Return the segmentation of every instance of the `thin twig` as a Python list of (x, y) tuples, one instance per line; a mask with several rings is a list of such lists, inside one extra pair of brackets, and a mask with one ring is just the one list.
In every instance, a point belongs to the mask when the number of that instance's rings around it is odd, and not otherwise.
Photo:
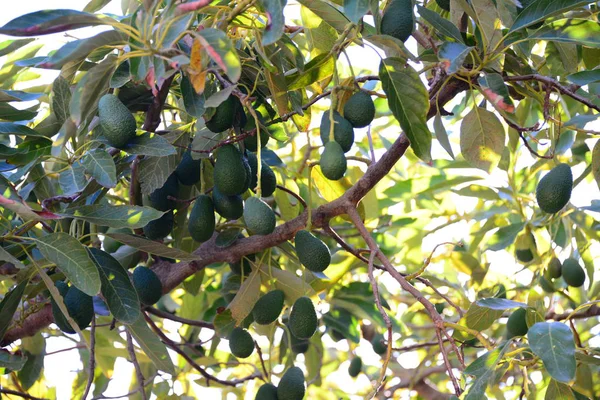
[(94, 380), (95, 362), (95, 344), (96, 324), (96, 320), (94, 315), (91, 322), (90, 341), (88, 373), (88, 377), (86, 386), (84, 392), (82, 396), (82, 400), (86, 399), (88, 395)]
[[(439, 345), (440, 344), (437, 341), (433, 342), (418, 343), (397, 348), (392, 348), (393, 351), (397, 351), (402, 353), (407, 351), (411, 351), (417, 349), (435, 346)], [(444, 342), (448, 342), (448, 340), (444, 338)]]
[(0, 394), (3, 394), (17, 396), (25, 399), (34, 400), (48, 400), (45, 398), (41, 398), (32, 396), (26, 393), (0, 387)]
[(262, 351), (256, 340), (254, 340), (255, 347), (257, 351), (261, 364), (264, 374), (264, 380), (265, 382), (269, 382), (269, 374), (266, 368), (263, 358)]
[(307, 208), (307, 204), (301, 196), (295, 193), (289, 189), (281, 185), (277, 185), (276, 187), (281, 190), (291, 195), (299, 201), (305, 209)]
[(127, 348), (130, 358), (130, 360), (133, 364), (135, 369), (136, 375), (138, 382), (138, 387), (137, 391), (141, 396), (143, 400), (147, 400), (147, 396), (144, 387), (144, 382), (145, 380), (140, 366), (136, 357), (132, 337), (129, 331), (127, 329), (126, 333), (127, 343)]
[(177, 316), (157, 309), (152, 307), (147, 307), (146, 311), (161, 318), (167, 319), (178, 322), (188, 325), (201, 327), (215, 330), (214, 329), (214, 325), (209, 322), (193, 320)]

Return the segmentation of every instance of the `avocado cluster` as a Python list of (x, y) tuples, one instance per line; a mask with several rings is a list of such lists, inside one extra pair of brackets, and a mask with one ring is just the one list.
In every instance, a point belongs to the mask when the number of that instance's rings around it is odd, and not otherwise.
[[(94, 313), (93, 301), (92, 297), (86, 294), (74, 286), (69, 286), (63, 281), (57, 281), (55, 285), (63, 299), (65, 305), (70, 316), (81, 330), (87, 328), (93, 319)], [(52, 312), (56, 325), (65, 333), (73, 334), (76, 332), (69, 323), (67, 319), (60, 309), (53, 297), (51, 303)]]

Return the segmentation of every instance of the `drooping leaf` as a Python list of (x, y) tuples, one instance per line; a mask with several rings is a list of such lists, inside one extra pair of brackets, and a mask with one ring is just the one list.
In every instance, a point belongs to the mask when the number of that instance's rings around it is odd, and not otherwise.
[(57, 232), (35, 239), (37, 246), (40, 251), (47, 259), (56, 264), (57, 268), (64, 273), (67, 278), (78, 288), (85, 293), (91, 296), (96, 295), (100, 290), (101, 283), (98, 271), (95, 265), (90, 258), (85, 247), (75, 238), (63, 232)]
[(566, 43), (571, 43), (596, 48), (600, 48), (600, 26), (592, 21), (585, 19), (562, 19), (545, 26), (527, 35), (527, 39), (532, 40), (545, 40)]
[(313, 83), (318, 82), (332, 75), (334, 67), (334, 61), (330, 54), (322, 54), (309, 61), (302, 72), (297, 73), (286, 76), (286, 85), (289, 91), (307, 87)]
[(25, 265), (11, 254), (2, 247), (0, 247), (0, 260), (3, 261), (13, 264), (17, 268), (21, 269), (25, 268)]
[(481, 307), (487, 308), (493, 310), (504, 310), (522, 307), (525, 308), (527, 307), (527, 304), (515, 301), (502, 298), (485, 298), (476, 301), (476, 304)]
[(22, 136), (41, 137), (45, 137), (45, 136), (26, 126), (13, 123), (9, 122), (0, 122), (0, 135), (11, 135)]
[(28, 121), (34, 118), (37, 114), (37, 105), (30, 109), (18, 109), (9, 104), (5, 102), (0, 102), (0, 119), (7, 121)]
[(0, 102), (24, 101), (32, 101), (37, 99), (42, 96), (42, 93), (30, 93), (22, 91), (16, 90), (0, 90)]
[(362, 18), (369, 10), (369, 0), (344, 0), (344, 13), (349, 20), (354, 23), (358, 24)]
[(77, 162), (73, 164), (72, 163), (71, 167), (66, 169), (59, 174), (58, 180), (64, 194), (68, 195), (80, 192), (85, 188), (88, 182), (85, 176), (85, 167), (81, 163)]
[(13, 316), (17, 309), (29, 281), (27, 278), (6, 294), (0, 303), (0, 341), (1, 341), (9, 327), (13, 318)]
[(84, 60), (92, 51), (105, 46), (117, 46), (126, 42), (127, 36), (119, 31), (112, 30), (103, 32), (88, 38), (75, 40), (67, 43), (46, 60), (38, 65), (38, 67), (45, 68), (61, 68), (69, 62)]
[(471, 6), (476, 16), (475, 20), (478, 26), (483, 44), (487, 48), (493, 49), (495, 46), (501, 39), (503, 35), (499, 28), (500, 24), (500, 19), (496, 5), (493, 0), (471, 0)]
[(464, 43), (464, 40), (459, 30), (453, 23), (446, 19), (442, 17), (436, 12), (423, 7), (417, 4), (417, 9), (420, 16), (426, 21), (435, 29), (443, 35), (447, 37), (455, 40), (460, 43)]
[[(142, 134), (137, 136), (120, 149), (130, 154), (139, 155), (162, 157), (176, 154), (177, 152), (176, 148), (172, 145), (162, 136), (152, 132), (145, 132)], [(103, 137), (99, 137), (97, 140), (102, 143), (109, 145), (109, 142)]]
[(82, 220), (101, 226), (107, 226), (113, 228), (126, 228), (135, 229), (144, 227), (150, 221), (160, 218), (164, 213), (151, 207), (120, 205), (97, 204), (93, 205), (87, 205), (66, 209), (59, 214), (70, 217)]
[(20, 370), (25, 364), (27, 360), (26, 356), (9, 353), (9, 352), (3, 349), (0, 349), (0, 368), (6, 368), (11, 370), (16, 371)]
[(361, 335), (359, 325), (359, 319), (357, 318), (345, 309), (340, 308), (338, 309), (334, 309), (327, 313), (323, 314), (322, 320), (329, 329), (334, 329), (342, 334), (345, 338), (349, 339), (353, 342), (359, 344)]
[(240, 325), (245, 318), (251, 313), (254, 306), (260, 297), (261, 275), (259, 269), (255, 268), (246, 279), (242, 283), (234, 298), (227, 307), (231, 310), (232, 318), (236, 321), (236, 325)]
[(547, 400), (553, 400), (557, 399), (566, 400), (574, 400), (576, 399), (571, 388), (567, 385), (563, 383), (557, 381), (553, 379), (551, 379), (546, 391), (544, 399)]
[(593, 0), (539, 0), (528, 3), (531, 4), (522, 11), (514, 22), (509, 31), (512, 32), (534, 24), (565, 12), (594, 2)]
[(139, 164), (139, 179), (143, 194), (149, 194), (163, 185), (171, 174), (175, 171), (179, 161), (177, 155), (168, 155), (170, 156), (158, 157), (153, 156), (149, 157), (145, 157)]
[(600, 140), (598, 140), (595, 144), (593, 148), (592, 155), (592, 172), (595, 180), (599, 188), (600, 188)]
[(187, 76), (182, 76), (181, 85), (181, 91), (185, 109), (187, 113), (191, 116), (195, 118), (201, 118), (205, 112), (204, 97), (202, 94), (197, 94), (190, 80)]
[(69, 105), (72, 96), (71, 94), (69, 82), (60, 75), (54, 82), (52, 86), (52, 110), (57, 119), (57, 123), (63, 124), (70, 115)]
[(212, 60), (221, 68), (226, 72), (231, 82), (237, 82), (241, 74), (241, 64), (233, 45), (225, 32), (214, 28), (208, 28), (200, 31), (194, 36), (199, 39), (203, 47), (208, 53)]
[(298, 298), (304, 296), (311, 296), (315, 294), (315, 292), (313, 288), (301, 278), (295, 275), (294, 273), (276, 268), (269, 269), (268, 265), (262, 264), (259, 266), (262, 280), (266, 281), (272, 277), (275, 281), (275, 287), (284, 292), (286, 300), (292, 303)]
[(156, 335), (148, 326), (145, 321), (143, 316), (140, 316), (134, 323), (130, 324), (127, 328), (133, 337), (145, 353), (152, 361), (156, 368), (170, 374), (174, 374), (175, 372), (174, 366), (165, 346)]
[(220, 338), (227, 339), (233, 330), (236, 326), (236, 322), (232, 316), (231, 310), (228, 308), (223, 311), (217, 314), (214, 319), (213, 323), (215, 327), (215, 331), (216, 335)]
[(53, 10), (42, 10), (20, 16), (12, 20), (0, 28), (0, 34), (15, 36), (36, 36), (60, 32), (89, 26), (102, 25), (111, 22), (107, 19), (102, 19), (95, 15), (74, 10), (62, 9), (55, 9)]
[(84, 167), (86, 172), (90, 175), (101, 185), (108, 188), (115, 187), (117, 182), (116, 171), (116, 167), (113, 159), (107, 151), (102, 149), (96, 149), (86, 153), (82, 159), (81, 162)]
[(260, 2), (262, 6), (267, 14), (267, 20), (268, 22), (262, 38), (262, 45), (265, 46), (275, 43), (282, 36), (285, 25), (283, 10), (286, 4), (287, 0), (261, 0)]
[(199, 260), (201, 257), (173, 247), (169, 247), (161, 243), (138, 236), (120, 233), (109, 233), (106, 235), (122, 243), (137, 249), (157, 256), (185, 261)]
[(434, 118), (434, 131), (437, 139), (440, 144), (453, 159), (455, 158), (452, 148), (449, 141), (448, 135), (445, 129), (440, 115), (436, 114)]
[(299, 0), (299, 3), (306, 7), (320, 18), (327, 24), (334, 28), (338, 33), (342, 33), (350, 21), (344, 14), (330, 4), (320, 0)]
[(464, 400), (477, 400), (486, 398), (485, 393), (488, 386), (492, 384), (495, 376), (495, 371), (507, 350), (509, 349), (508, 344), (511, 342), (506, 342), (498, 348), (486, 353), (467, 366), (464, 372), (467, 374), (475, 376), (476, 380), (470, 388)]
[(502, 314), (502, 310), (496, 310), (485, 307), (481, 307), (474, 301), (469, 308), (466, 315), (466, 323), (468, 328), (474, 329), (478, 331), (482, 331), (490, 327)]
[(540, 357), (547, 371), (557, 382), (568, 383), (575, 378), (576, 367), (575, 350), (575, 344), (573, 334), (569, 327), (562, 323), (558, 322), (539, 322), (529, 328), (527, 335), (530, 347), (535, 354)]
[(461, 134), (460, 139), (461, 151), (465, 159), (472, 165), (487, 172), (490, 172), (497, 167), (504, 147), (506, 134), (504, 128), (498, 119), (495, 114), (482, 108), (474, 107), (461, 122)]
[(0, 43), (0, 57), (4, 56), (11, 53), (28, 44), (36, 39), (30, 38), (32, 39), (21, 39), (7, 40)]
[(488, 243), (488, 248), (493, 251), (498, 251), (504, 249), (510, 245), (514, 242), (517, 236), (523, 229), (525, 223), (515, 223), (498, 229), (490, 239)]

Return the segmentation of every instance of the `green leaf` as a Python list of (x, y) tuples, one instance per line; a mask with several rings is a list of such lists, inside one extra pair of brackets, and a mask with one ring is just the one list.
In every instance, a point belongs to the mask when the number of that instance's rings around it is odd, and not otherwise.
[(260, 0), (260, 3), (266, 12), (268, 22), (262, 38), (262, 45), (266, 46), (277, 42), (282, 35), (285, 27), (285, 22), (283, 10), (287, 0)]
[(77, 162), (73, 164), (72, 163), (71, 167), (61, 172), (58, 177), (59, 184), (65, 195), (68, 195), (80, 192), (84, 190), (88, 182), (85, 176), (85, 167), (81, 163)]
[(478, 400), (486, 398), (485, 393), (488, 385), (492, 384), (495, 379), (495, 371), (507, 350), (509, 349), (508, 344), (511, 342), (507, 342), (498, 348), (481, 356), (468, 366), (464, 371), (465, 374), (474, 375), (476, 379), (465, 397), (465, 400)]
[(215, 63), (226, 72), (231, 82), (235, 83), (239, 80), (241, 73), (241, 64), (234, 47), (231, 41), (225, 32), (214, 28), (208, 28), (200, 31), (195, 34), (195, 37), (199, 39), (203, 47)]
[(511, 97), (510, 97), (508, 89), (501, 75), (497, 73), (489, 73), (480, 77), (478, 80), (482, 90), (481, 90), (484, 95), (492, 104), (495, 107), (501, 111), (511, 113), (515, 113), (515, 107)]
[(21, 301), (23, 295), (28, 283), (28, 279), (25, 279), (16, 286), (16, 287), (6, 294), (0, 303), (0, 341), (4, 336), (6, 332), (11, 324), (13, 316), (17, 309)]
[(464, 40), (459, 30), (453, 23), (442, 17), (436, 12), (423, 7), (417, 4), (417, 9), (420, 16), (426, 21), (435, 29), (443, 35), (449, 38), (456, 40), (457, 42), (464, 43)]
[(493, 49), (495, 45), (499, 42), (502, 37), (502, 33), (499, 28), (500, 24), (498, 12), (494, 0), (471, 0), (471, 5), (476, 16), (475, 21), (476, 21), (483, 44), (486, 48)]
[(52, 86), (52, 110), (57, 119), (57, 122), (61, 124), (70, 116), (69, 106), (72, 95), (71, 94), (69, 82), (60, 75), (54, 82)]
[(469, 253), (465, 252), (452, 252), (451, 259), (453, 266), (462, 272), (471, 276), (476, 283), (481, 284), (483, 281), (488, 270), (482, 267), (480, 260), (476, 258)]
[(149, 194), (163, 185), (171, 174), (176, 170), (179, 160), (176, 154), (164, 157), (146, 157), (139, 163), (139, 179), (143, 195), (144, 194)]
[(345, 338), (349, 339), (353, 342), (359, 344), (361, 335), (360, 328), (359, 319), (347, 310), (346, 309), (336, 308), (327, 313), (323, 314), (322, 319), (326, 326), (330, 329), (334, 329), (341, 333)]
[(63, 232), (58, 232), (47, 235), (35, 240), (40, 251), (47, 259), (56, 264), (57, 268), (64, 273), (67, 278), (78, 288), (85, 293), (91, 296), (96, 295), (100, 290), (101, 284), (99, 274), (95, 265), (89, 257), (85, 247), (75, 238)]
[(330, 4), (320, 0), (299, 0), (298, 2), (307, 8), (319, 17), (326, 23), (335, 29), (339, 33), (343, 32), (350, 21), (346, 16)]
[(22, 91), (14, 90), (0, 90), (0, 102), (24, 101), (32, 101), (37, 99), (42, 96), (42, 93), (30, 93)]
[(147, 356), (151, 359), (156, 368), (172, 375), (175, 373), (174, 366), (165, 346), (156, 335), (148, 326), (145, 321), (142, 315), (138, 320), (126, 327)]
[(1, 261), (5, 261), (12, 264), (16, 267), (20, 269), (26, 268), (24, 267), (26, 266), (2, 247), (0, 247), (0, 259)]
[(440, 115), (436, 114), (434, 118), (434, 131), (437, 139), (440, 144), (444, 149), (450, 155), (452, 159), (456, 159), (455, 158), (453, 151), (449, 141), (448, 135), (445, 129)]
[(94, 248), (88, 248), (90, 256), (98, 268), (101, 280), (101, 292), (112, 315), (117, 319), (125, 324), (129, 324), (133, 323), (141, 317), (140, 304), (137, 294), (132, 284), (126, 271), (117, 260), (107, 253), (101, 250)]
[(593, 148), (592, 155), (592, 170), (594, 178), (599, 188), (600, 188), (600, 140), (597, 140)]
[(28, 351), (24, 351), (25, 356), (26, 354), (27, 360), (22, 369), (18, 371), (17, 375), (23, 389), (29, 390), (38, 379), (40, 377), (42, 370), (44, 366), (44, 362), (45, 354), (32, 354)]
[(528, 305), (527, 304), (511, 300), (500, 298), (485, 298), (476, 301), (476, 304), (481, 307), (487, 308), (493, 310), (504, 310), (522, 307), (527, 309)]
[(475, 106), (462, 121), (461, 125), (460, 140), (461, 151), (465, 159), (473, 166), (489, 173), (497, 167), (503, 150), (505, 146), (505, 133), (504, 128), (494, 113)]
[(344, 9), (344, 13), (349, 20), (355, 24), (358, 24), (364, 15), (368, 12), (369, 8), (369, 0), (344, 0), (343, 9)]
[(32, 119), (37, 115), (36, 106), (32, 109), (18, 109), (5, 102), (0, 102), (0, 119), (8, 121), (28, 121)]
[(158, 242), (130, 234), (116, 233), (108, 233), (106, 235), (122, 243), (142, 251), (162, 257), (186, 261), (201, 260), (200, 256), (186, 252), (182, 250), (170, 247)]
[(12, 135), (21, 136), (42, 137), (46, 137), (34, 130), (24, 125), (19, 125), (14, 123), (8, 122), (0, 122), (0, 135)]
[(81, 162), (84, 167), (86, 172), (90, 175), (101, 185), (107, 188), (115, 187), (117, 182), (116, 171), (116, 167), (113, 159), (107, 151), (102, 149), (96, 149), (86, 153), (82, 159)]
[(261, 274), (261, 279), (266, 282), (272, 278), (275, 280), (275, 287), (284, 292), (286, 300), (292, 303), (300, 297), (305, 296), (312, 297), (315, 293), (314, 289), (306, 282), (301, 278), (289, 271), (273, 268), (269, 269), (269, 265), (261, 264), (259, 267)]
[(79, 62), (84, 60), (93, 51), (99, 48), (115, 46), (126, 43), (127, 36), (119, 31), (112, 30), (103, 32), (88, 38), (71, 41), (64, 45), (45, 61), (37, 65), (39, 68), (61, 68), (70, 62)]
[(0, 57), (10, 54), (14, 52), (20, 48), (30, 43), (36, 39), (23, 39), (7, 40), (0, 43)]
[(388, 57), (399, 57), (404, 59), (413, 60), (416, 58), (406, 47), (404, 43), (400, 40), (394, 37), (389, 35), (382, 35), (371, 35), (364, 38), (377, 46), (382, 48), (385, 52)]
[(511, 27), (509, 32), (513, 32), (541, 21), (545, 21), (550, 17), (558, 15), (575, 8), (581, 7), (594, 2), (594, 0), (537, 0), (529, 3), (530, 5), (521, 12)]
[(215, 327), (215, 332), (217, 336), (224, 339), (228, 338), (232, 331), (236, 326), (236, 321), (233, 319), (232, 314), (230, 309), (226, 309), (222, 312), (217, 314), (214, 319), (213, 323)]
[(318, 82), (332, 75), (334, 67), (334, 60), (330, 54), (321, 54), (314, 58), (306, 64), (304, 70), (300, 72), (286, 76), (286, 85), (289, 91), (307, 87), (313, 83)]
[(572, 331), (565, 324), (558, 322), (541, 322), (531, 326), (527, 334), (529, 344), (533, 352), (542, 359), (543, 364), (550, 375), (557, 381), (564, 383), (568, 383), (575, 378), (576, 367), (575, 350), (575, 345)]
[(588, 85), (589, 83), (600, 82), (600, 69), (594, 69), (596, 70), (582, 71), (565, 76), (569, 81), (577, 85), (582, 86)]
[(563, 383), (557, 381), (553, 379), (551, 379), (546, 392), (544, 399), (547, 400), (553, 400), (557, 399), (566, 400), (574, 400), (576, 399), (571, 388), (567, 385)]
[(0, 348), (0, 368), (7, 368), (11, 370), (16, 371), (20, 370), (25, 364), (27, 360), (27, 357), (9, 353), (9, 352)]
[(233, 300), (229, 303), (228, 307), (231, 311), (232, 318), (236, 321), (236, 325), (240, 325), (245, 318), (251, 313), (254, 306), (260, 297), (261, 275), (258, 268), (254, 268), (250, 274), (243, 282), (236, 294)]
[(104, 7), (112, 1), (113, 0), (92, 0), (84, 7), (83, 12), (93, 13), (98, 11)]
[(478, 331), (482, 331), (490, 327), (502, 314), (502, 310), (494, 310), (486, 307), (482, 307), (478, 305), (475, 301), (469, 308), (466, 315), (466, 324), (468, 328), (474, 329)]
[(113, 228), (128, 228), (135, 229), (144, 227), (150, 221), (160, 218), (164, 213), (153, 208), (149, 207), (122, 205), (94, 204), (96, 205), (87, 205), (66, 209), (59, 214), (86, 221), (101, 226), (107, 226)]
[(204, 94), (197, 94), (190, 81), (186, 76), (182, 76), (181, 85), (181, 91), (185, 109), (187, 113), (191, 116), (195, 118), (201, 118), (205, 112), (204, 99)]
[(518, 234), (522, 231), (524, 227), (524, 223), (520, 222), (499, 228), (490, 239), (488, 243), (488, 249), (494, 251), (498, 251), (504, 249), (510, 245), (514, 242)]
[(411, 146), (417, 156), (426, 162), (431, 161), (431, 146), (432, 136), (426, 124), (429, 102), (428, 93), (417, 72), (410, 66), (406, 65), (405, 61), (398, 58), (388, 58), (381, 61), (379, 69), (379, 73), (383, 89), (387, 96), (389, 106), (395, 117), (411, 142)]
[(204, 106), (210, 108), (216, 108), (222, 103), (229, 98), (232, 92), (236, 87), (235, 85), (232, 85), (211, 95), (211, 96), (204, 101)]
[(545, 26), (529, 34), (526, 39), (533, 40), (545, 40), (566, 43), (571, 43), (596, 48), (600, 48), (600, 25), (591, 20), (581, 19), (563, 19)]
[(456, 73), (463, 65), (466, 58), (474, 47), (469, 47), (461, 43), (449, 42), (445, 42), (440, 47), (438, 53), (438, 59), (446, 65), (447, 73), (452, 74)]
[(12, 20), (0, 28), (0, 34), (15, 36), (36, 36), (66, 31), (89, 26), (102, 25), (110, 23), (110, 19), (102, 19), (95, 15), (79, 11), (64, 9), (56, 9), (54, 10), (42, 10), (20, 16)]
[[(144, 132), (143, 134), (136, 137), (120, 149), (130, 154), (139, 155), (162, 157), (176, 154), (177, 152), (176, 148), (168, 142), (169, 141), (162, 136), (151, 132)], [(98, 141), (107, 145), (110, 145), (108, 141), (103, 137), (98, 137)]]

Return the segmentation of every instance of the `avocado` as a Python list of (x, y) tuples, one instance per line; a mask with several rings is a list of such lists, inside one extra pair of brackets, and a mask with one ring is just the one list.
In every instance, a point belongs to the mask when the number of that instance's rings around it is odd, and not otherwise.
[(413, 7), (412, 0), (392, 0), (384, 11), (380, 27), (382, 34), (389, 35), (404, 42), (409, 38), (413, 31), (414, 27)]
[(325, 146), (324, 150), (321, 156), (320, 165), (322, 173), (326, 178), (334, 181), (342, 178), (346, 172), (347, 166), (347, 162), (343, 151), (340, 145), (336, 142), (328, 142)]
[(526, 335), (529, 329), (526, 322), (526, 310), (523, 308), (519, 308), (511, 314), (508, 319), (506, 327), (508, 332), (513, 336), (522, 336)]
[(271, 207), (259, 198), (255, 197), (251, 197), (246, 200), (243, 214), (245, 223), (247, 227), (252, 233), (260, 235), (268, 235), (274, 231), (276, 223), (275, 215)]
[(323, 272), (329, 265), (331, 261), (331, 257), (329, 249), (322, 241), (306, 230), (299, 230), (295, 237), (295, 245), (297, 256), (304, 267), (313, 272)]
[(302, 400), (305, 395), (305, 381), (303, 373), (301, 369), (295, 366), (293, 366), (287, 370), (280, 380), (277, 390), (277, 396), (278, 400)]
[(141, 302), (146, 305), (152, 305), (158, 302), (162, 296), (162, 283), (158, 277), (149, 267), (139, 266), (133, 271), (132, 277), (132, 281)]
[(154, 190), (149, 196), (148, 200), (150, 206), (160, 211), (166, 211), (174, 209), (176, 205), (175, 201), (169, 199), (168, 196), (177, 197), (179, 188), (178, 182), (177, 178), (175, 174), (171, 174), (167, 179), (161, 188)]
[(573, 185), (573, 177), (571, 169), (567, 164), (559, 164), (544, 176), (538, 183), (536, 191), (536, 197), (538, 205), (544, 212), (552, 214), (556, 213), (566, 206), (570, 199)]
[(547, 276), (552, 279), (556, 279), (561, 277), (562, 273), (562, 264), (558, 258), (554, 257), (553, 257), (548, 264), (547, 269)]
[[(354, 143), (354, 134), (353, 127), (349, 120), (341, 116), (336, 110), (333, 111), (334, 129), (334, 140), (339, 143), (344, 153), (349, 151)], [(329, 142), (331, 122), (330, 119), (330, 110), (326, 110), (322, 116), (320, 126), (320, 135), (323, 145), (325, 145)]]
[[(251, 136), (247, 136), (244, 140), (244, 144), (246, 149), (252, 152), (256, 152), (258, 148), (258, 144), (257, 135), (255, 134)], [(260, 134), (261, 148), (265, 148), (270, 138), (270, 136), (267, 129), (261, 127)]]
[(222, 194), (216, 187), (212, 190), (212, 195), (215, 211), (220, 215), (228, 220), (236, 220), (240, 218), (243, 214), (243, 200), (241, 196), (237, 195), (230, 196)]
[(213, 115), (210, 120), (206, 121), (205, 126), (211, 131), (215, 133), (219, 133), (231, 128), (233, 125), (237, 104), (236, 102), (237, 98), (231, 94), (225, 101), (218, 105)]
[(134, 117), (125, 105), (115, 96), (111, 94), (105, 94), (99, 101), (98, 105), (99, 123), (101, 131), (111, 146), (118, 148), (122, 148), (136, 137), (136, 122)]
[(440, 8), (441, 8), (446, 11), (450, 11), (450, 0), (436, 0), (436, 2)]
[[(62, 281), (57, 281), (55, 284), (59, 292), (63, 298), (64, 303), (70, 316), (81, 330), (85, 329), (92, 321), (94, 314), (93, 300), (92, 297), (84, 293), (74, 286), (70, 287)], [(64, 333), (74, 334), (75, 332), (53, 298), (51, 299), (52, 313), (56, 324)]]
[(255, 254), (250, 254), (243, 257), (241, 260), (234, 263), (230, 263), (229, 265), (232, 272), (237, 275), (242, 275), (242, 267), (243, 265), (244, 276), (248, 276), (252, 271), (251, 262), (255, 262)]
[(552, 293), (556, 291), (556, 289), (553, 284), (549, 279), (544, 276), (540, 276), (538, 280), (539, 284), (543, 291), (547, 292), (548, 293)]
[(246, 358), (250, 356), (254, 351), (254, 342), (249, 332), (242, 328), (238, 327), (234, 328), (229, 337), (229, 345), (231, 353), (238, 358)]
[(182, 185), (190, 186), (194, 185), (200, 181), (201, 175), (201, 159), (195, 160), (192, 158), (190, 149), (184, 153), (182, 158), (175, 171), (174, 174)]
[(569, 286), (574, 287), (580, 287), (584, 284), (586, 276), (584, 271), (577, 260), (573, 258), (569, 258), (564, 261), (562, 268), (562, 275), (564, 280)]
[(173, 211), (167, 211), (163, 216), (158, 219), (149, 222), (143, 227), (143, 231), (146, 237), (151, 240), (159, 240), (164, 238), (170, 234), (173, 229), (174, 223)]
[(290, 332), (291, 344), (290, 349), (296, 354), (303, 354), (307, 352), (310, 346), (310, 342), (309, 339), (300, 339), (296, 337)]
[[(261, 192), (262, 197), (268, 197), (272, 195), (276, 189), (277, 184), (276, 175), (268, 164), (261, 159)], [(251, 179), (249, 185), (249, 187), (253, 192), (257, 185), (258, 163), (257, 156), (253, 153), (249, 152), (247, 154), (248, 162), (251, 172)]]
[(214, 168), (214, 184), (223, 195), (240, 195), (245, 192), (247, 188), (247, 174), (242, 155), (237, 148), (233, 144), (228, 144), (219, 148), (216, 153), (216, 160)]
[(360, 373), (362, 369), (362, 360), (361, 358), (357, 356), (357, 357), (353, 358), (349, 366), (348, 371), (349, 375), (354, 378), (358, 376)]
[(207, 195), (201, 195), (196, 198), (195, 203), (190, 213), (188, 224), (188, 230), (192, 238), (198, 242), (205, 242), (211, 238), (215, 229), (215, 219), (213, 202), (211, 197)]
[(262, 325), (268, 325), (277, 320), (283, 308), (284, 302), (284, 293), (280, 290), (273, 290), (264, 295), (256, 302), (252, 312), (255, 323)]
[[(122, 245), (122, 243), (116, 240), (111, 238), (112, 237), (105, 236), (103, 242), (103, 247), (105, 251), (109, 253), (113, 253), (117, 251)], [(127, 228), (121, 228), (117, 229), (113, 228), (109, 228), (106, 233), (133, 233), (131, 229)]]
[(535, 256), (534, 252), (536, 248), (536, 244), (534, 236), (530, 232), (526, 232), (516, 238), (516, 245), (515, 254), (516, 258), (521, 262), (526, 264), (534, 260)]
[(358, 91), (350, 97), (344, 106), (344, 118), (348, 120), (354, 128), (361, 128), (370, 125), (374, 118), (375, 114), (375, 105), (369, 94), (363, 91)]
[(371, 344), (375, 353), (381, 355), (385, 354), (387, 351), (387, 345), (385, 341), (384, 336), (381, 334), (376, 334), (371, 341)]
[(289, 326), (292, 334), (300, 339), (307, 339), (313, 336), (317, 329), (318, 325), (317, 317), (314, 306), (310, 298), (304, 296), (298, 298), (293, 305), (289, 318)]
[(278, 400), (277, 393), (277, 387), (270, 383), (266, 383), (261, 386), (257, 392), (255, 399), (256, 400)]

